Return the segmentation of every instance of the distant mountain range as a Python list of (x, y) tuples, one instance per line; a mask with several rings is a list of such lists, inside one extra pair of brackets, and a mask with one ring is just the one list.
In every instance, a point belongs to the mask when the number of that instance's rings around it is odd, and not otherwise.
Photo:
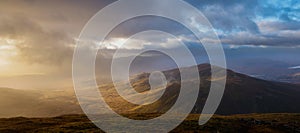
[[(300, 85), (262, 80), (235, 72), (227, 69), (227, 83), (223, 98), (219, 107), (216, 113), (224, 115), (235, 114), (258, 113), (300, 113)], [(82, 113), (72, 89), (60, 90), (20, 90), (4, 88), (0, 88), (0, 117), (12, 117), (16, 116), (35, 117), (54, 116), (66, 114), (78, 114)], [(162, 113), (167, 111), (176, 102), (180, 89), (180, 73), (178, 69), (171, 69), (173, 70), (164, 71), (168, 84), (162, 97), (157, 101), (148, 105), (138, 105), (132, 104), (120, 97), (114, 88), (113, 84), (110, 83), (99, 85), (101, 93), (106, 101), (112, 109), (119, 113)], [(201, 113), (204, 104), (208, 95), (211, 81), (211, 66), (208, 64), (202, 64), (197, 66), (200, 75), (201, 81), (199, 96), (192, 113)], [(145, 92), (150, 88), (149, 81), (149, 73), (142, 73), (131, 77), (131, 85), (139, 92)], [(189, 81), (184, 81), (191, 85), (195, 84), (193, 80)], [(93, 98), (89, 98), (92, 105), (94, 101)], [(189, 70), (189, 68), (184, 68), (185, 70)], [(217, 68), (221, 70), (223, 68)]]
[(294, 63), (287, 63), (282, 61), (278, 61), (267, 59), (246, 59), (240, 60), (242, 59), (236, 60), (232, 59), (232, 60), (227, 61), (228, 68), (229, 68), (237, 72), (261, 79), (273, 81), (283, 82), (290, 83), (300, 83), (300, 78), (295, 76), (298, 73), (300, 73), (300, 69), (298, 69), (294, 66), (298, 65)]

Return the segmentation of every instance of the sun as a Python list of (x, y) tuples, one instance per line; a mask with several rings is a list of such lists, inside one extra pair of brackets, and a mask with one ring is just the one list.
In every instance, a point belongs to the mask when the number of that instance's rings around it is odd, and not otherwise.
[(16, 40), (14, 40), (6, 38), (0, 38), (0, 66), (3, 70), (3, 67), (9, 66), (11, 64), (12, 60), (13, 57), (17, 55), (17, 50), (16, 46), (18, 41)]

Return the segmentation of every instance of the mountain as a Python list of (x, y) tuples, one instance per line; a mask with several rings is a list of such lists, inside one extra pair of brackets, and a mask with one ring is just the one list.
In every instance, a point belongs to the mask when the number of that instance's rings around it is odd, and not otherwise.
[[(259, 113), (300, 113), (300, 86), (292, 84), (275, 82), (258, 79), (229, 70), (227, 70), (227, 82), (225, 91), (220, 105), (216, 113), (225, 115), (234, 114)], [(157, 101), (148, 105), (136, 105), (126, 102), (123, 98), (119, 96), (114, 88), (111, 84), (101, 86), (100, 89), (104, 96), (107, 103), (117, 112), (127, 112), (142, 113), (157, 112), (161, 113), (165, 112), (172, 107), (176, 100), (180, 91), (180, 73), (178, 69), (172, 69), (174, 70), (163, 71), (168, 82), (166, 89), (162, 97)], [(198, 99), (192, 113), (201, 113), (203, 107), (209, 92), (211, 80), (211, 66), (208, 64), (202, 64), (197, 66), (201, 77), (201, 84)], [(149, 82), (149, 73), (143, 73), (134, 76), (131, 80), (132, 87), (139, 92), (146, 92), (150, 87)], [(184, 81), (191, 85), (195, 84), (192, 79), (191, 81)], [(190, 68), (183, 68), (188, 71)], [(225, 69), (218, 68), (220, 71)]]

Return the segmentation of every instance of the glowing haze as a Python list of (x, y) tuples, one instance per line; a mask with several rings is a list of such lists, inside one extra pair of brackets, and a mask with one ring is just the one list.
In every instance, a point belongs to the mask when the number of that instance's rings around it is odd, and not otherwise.
[[(2, 0), (0, 6), (0, 87), (10, 87), (19, 89), (38, 88), (71, 87), (71, 66), (73, 50), (75, 44), (82, 28), (89, 19), (91, 17), (102, 8), (113, 1), (109, 0), (99, 0), (81, 1), (77, 0), (49, 1), (27, 0), (18, 1)], [(285, 1), (277, 0), (268, 0), (264, 1), (254, 0), (243, 0), (220, 1), (214, 0), (208, 1), (200, 0), (196, 1), (190, 0), (186, 0), (200, 9), (211, 22), (224, 45), (230, 67), (237, 69), (236, 64), (231, 62), (238, 60), (256, 59), (276, 61), (287, 65), (286, 69), (300, 65), (300, 60), (293, 57), (299, 57), (300, 43), (300, 2), (296, 0), (289, 0)], [(179, 35), (181, 40), (188, 44), (190, 48), (196, 50), (201, 48), (199, 41), (193, 38), (189, 31), (187, 31), (179, 24), (170, 24), (170, 20), (152, 17), (146, 17), (128, 21), (118, 28), (116, 28), (104, 43), (94, 42), (98, 45), (102, 44), (103, 55), (99, 55), (99, 67), (103, 70), (109, 69), (109, 65), (104, 65), (109, 63), (110, 53), (119, 47), (120, 43), (125, 41), (127, 36), (137, 31), (150, 28), (155, 29), (162, 29)], [(135, 49), (140, 49), (157, 45), (162, 45), (166, 48), (176, 48), (172, 43), (173, 39), (157, 40), (157, 35), (152, 35), (142, 40), (131, 40), (131, 45), (127, 47), (127, 56)], [(198, 26), (197, 21), (193, 19), (193, 14), (185, 13), (179, 14), (193, 25)], [(199, 58), (198, 63), (206, 62), (206, 59)], [(110, 73), (103, 73), (100, 77), (105, 78)], [(156, 54), (149, 54), (154, 58)], [(169, 3), (163, 2), (157, 5)], [(100, 26), (97, 30), (101, 30)]]

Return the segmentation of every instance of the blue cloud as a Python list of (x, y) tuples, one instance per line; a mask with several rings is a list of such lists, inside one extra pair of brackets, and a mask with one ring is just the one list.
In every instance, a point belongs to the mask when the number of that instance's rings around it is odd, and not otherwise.
[(223, 43), (230, 44), (243, 45), (259, 45), (282, 46), (300, 46), (300, 1), (296, 0), (251, 0), (246, 0), (242, 1), (238, 0), (223, 0), (225, 1), (212, 0), (208, 1), (202, 0), (194, 1), (196, 0), (185, 0), (188, 2), (199, 8), (206, 16), (210, 21), (214, 27), (218, 32), (221, 39)]
[(300, 19), (300, 2), (296, 0), (283, 0), (285, 1), (279, 0), (267, 0), (263, 1), (260, 1), (258, 10), (257, 11), (258, 15), (262, 15), (264, 17), (268, 17), (277, 18), (278, 20), (289, 21), (299, 21)]

